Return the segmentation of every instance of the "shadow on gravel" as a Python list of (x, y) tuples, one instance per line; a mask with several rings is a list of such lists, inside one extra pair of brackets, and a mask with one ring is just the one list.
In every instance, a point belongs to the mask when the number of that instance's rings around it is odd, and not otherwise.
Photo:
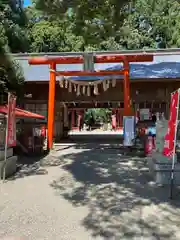
[[(73, 148), (80, 151), (82, 155), (86, 154), (86, 151), (91, 152), (89, 153), (96, 151), (94, 152), (100, 151), (101, 153), (104, 151), (108, 151), (109, 155), (111, 152), (113, 155), (118, 154), (123, 155), (129, 158), (130, 157), (134, 157), (132, 156), (136, 155), (136, 157), (144, 158), (144, 152), (140, 151), (138, 151), (135, 149), (123, 149), (122, 145), (120, 144), (105, 144), (83, 143), (79, 143), (77, 144), (68, 146), (65, 144), (60, 146), (56, 146), (56, 149), (54, 153), (44, 158), (42, 158), (41, 163), (42, 166), (48, 166), (46, 167), (55, 166), (60, 166), (68, 162), (66, 161), (68, 157), (68, 156), (73, 157), (70, 159), (74, 158), (73, 155), (74, 157), (74, 153), (70, 155), (68, 154), (64, 154), (65, 151), (63, 150), (67, 150)], [(58, 154), (61, 156), (63, 157), (59, 157)], [(78, 154), (76, 153), (75, 153), (76, 156)], [(83, 150), (83, 154), (82, 152)], [(62, 155), (61, 153), (62, 151)]]
[(15, 174), (7, 179), (8, 181), (26, 177), (34, 175), (44, 175), (48, 173), (47, 170), (42, 168), (41, 165), (41, 161), (47, 157), (47, 154), (42, 154), (44, 155), (35, 156), (31, 156), (19, 155), (18, 157), (17, 166), (17, 170)]
[(88, 206), (89, 212), (83, 221), (83, 224), (87, 229), (92, 231), (93, 236), (101, 236), (105, 239), (164, 239), (173, 240), (180, 239), (174, 234), (178, 231), (180, 223), (180, 210), (178, 201), (169, 202), (169, 189), (165, 188), (158, 188), (151, 184), (151, 178), (145, 165), (145, 159), (138, 156), (134, 153), (130, 156), (121, 154), (123, 153), (119, 150), (105, 148), (103, 149), (97, 149), (96, 147), (89, 150), (84, 148), (78, 153), (67, 154), (60, 157), (56, 157), (56, 161), (55, 165), (59, 165), (65, 172), (62, 177), (52, 182), (51, 186), (55, 189), (57, 194), (59, 194), (76, 206), (78, 215), (78, 207), (83, 206)]

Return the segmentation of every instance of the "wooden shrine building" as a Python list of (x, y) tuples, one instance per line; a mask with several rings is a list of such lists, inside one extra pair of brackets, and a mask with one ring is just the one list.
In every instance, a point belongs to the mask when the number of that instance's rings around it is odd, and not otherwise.
[(137, 109), (148, 108), (153, 112), (162, 112), (168, 117), (169, 109), (170, 93), (180, 87), (180, 49), (166, 49), (168, 50), (150, 51), (102, 52), (86, 53), (60, 53), (22, 54), (14, 55), (15, 59), (19, 62), (23, 69), (25, 77), (25, 90), (24, 109), (35, 112), (45, 116), (48, 120), (49, 140), (49, 147), (52, 148), (52, 138), (55, 137), (60, 139), (63, 132), (63, 127), (70, 125), (75, 128), (78, 123), (78, 117), (84, 109), (97, 107), (98, 108), (112, 108), (117, 115), (117, 120), (120, 127), (122, 124), (122, 116), (134, 114)]

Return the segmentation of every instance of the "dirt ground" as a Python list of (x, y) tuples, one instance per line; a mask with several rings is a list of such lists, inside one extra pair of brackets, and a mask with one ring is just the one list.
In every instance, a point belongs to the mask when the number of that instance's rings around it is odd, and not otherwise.
[(55, 151), (50, 155), (41, 160), (41, 167), (38, 163), (25, 165), (17, 175), (0, 186), (0, 237), (21, 237), (22, 239), (45, 240), (80, 240), (107, 239), (118, 240), (122, 239), (153, 240), (180, 240), (180, 199), (177, 194), (176, 200), (170, 202), (169, 197), (169, 189), (155, 186), (153, 182), (146, 166), (146, 159), (135, 154), (127, 155), (123, 153), (120, 149), (112, 149), (106, 146), (82, 144), (74, 146), (57, 147)]

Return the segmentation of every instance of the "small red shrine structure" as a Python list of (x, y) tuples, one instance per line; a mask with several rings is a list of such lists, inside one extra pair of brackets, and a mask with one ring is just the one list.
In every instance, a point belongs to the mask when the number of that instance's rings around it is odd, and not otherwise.
[[(15, 116), (18, 118), (29, 118), (36, 119), (45, 120), (45, 117), (39, 114), (27, 111), (16, 107), (15, 110)], [(5, 114), (3, 115), (7, 115), (8, 111), (8, 106), (6, 105), (0, 105), (0, 113)]]
[(56, 76), (63, 76), (61, 77), (68, 76), (98, 76), (123, 75), (123, 80), (124, 102), (124, 116), (133, 115), (135, 114), (132, 111), (131, 105), (130, 86), (130, 62), (149, 62), (153, 61), (153, 54), (139, 54), (133, 55), (129, 54), (125, 55), (115, 54), (108, 54), (104, 53), (104, 55), (99, 55), (93, 56), (93, 63), (123, 63), (123, 70), (118, 70), (110, 71), (112, 70), (100, 71), (93, 71), (89, 70), (85, 71), (56, 71), (56, 64), (84, 64), (86, 59), (82, 56), (77, 56), (71, 57), (73, 56), (59, 57), (36, 57), (29, 59), (29, 64), (34, 65), (49, 65), (50, 69), (49, 93), (48, 106), (48, 148), (51, 149), (53, 145), (53, 136), (54, 122), (55, 96)]

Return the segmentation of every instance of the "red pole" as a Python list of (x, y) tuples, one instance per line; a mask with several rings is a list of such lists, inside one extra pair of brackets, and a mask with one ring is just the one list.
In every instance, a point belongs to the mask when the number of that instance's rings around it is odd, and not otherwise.
[(124, 62), (124, 81), (123, 83), (124, 87), (123, 85), (124, 89), (124, 115), (127, 116), (132, 114), (131, 112), (130, 97), (130, 84), (129, 69), (129, 63), (127, 59), (125, 57)]
[(55, 72), (56, 68), (56, 64), (54, 63), (53, 62), (50, 66), (52, 70), (54, 70), (55, 71), (50, 71), (49, 91), (48, 109), (48, 149), (52, 149), (53, 145), (53, 141), (54, 127), (54, 113), (55, 97), (55, 93), (56, 77)]

